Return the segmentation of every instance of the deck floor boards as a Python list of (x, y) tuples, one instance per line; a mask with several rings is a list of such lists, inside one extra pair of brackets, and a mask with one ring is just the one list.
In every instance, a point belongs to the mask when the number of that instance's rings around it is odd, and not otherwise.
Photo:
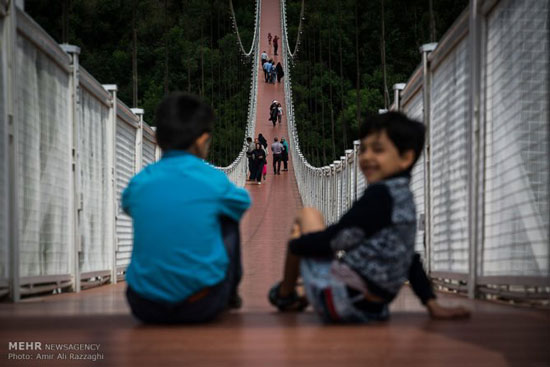
[[(287, 366), (313, 367), (354, 366), (466, 367), (528, 366), (535, 367), (550, 366), (550, 312), (520, 309), (451, 295), (439, 295), (441, 302), (448, 305), (464, 304), (473, 311), (472, 319), (459, 321), (432, 321), (409, 289), (405, 287), (391, 306), (392, 316), (389, 322), (364, 326), (323, 326), (310, 309), (300, 314), (279, 314), (267, 303), (266, 294), (270, 286), (281, 277), (286, 241), (293, 219), (301, 204), (291, 163), (289, 170), (276, 177), (272, 173), (272, 166), (268, 164), (268, 179), (260, 186), (247, 185), (253, 199), (253, 206), (245, 216), (241, 226), (244, 269), (245, 273), (241, 287), (244, 304), (243, 309), (223, 315), (218, 322), (199, 326), (144, 326), (132, 318), (124, 297), (125, 283), (103, 286), (75, 294), (71, 293), (27, 299), (18, 304), (0, 303), (0, 366), (230, 366), (234, 367)], [(8, 342), (37, 341), (44, 343), (98, 343), (104, 358), (95, 362), (75, 360), (30, 361), (8, 360)], [(274, 128), (268, 120), (269, 105), (274, 98), (284, 103), (283, 84), (266, 85), (260, 70), (256, 137), (261, 131), (271, 144), (274, 136), (288, 136), (285, 115), (281, 125)], [(261, 32), (261, 50), (272, 51), (267, 44), (267, 31), (280, 36), (279, 0), (264, 0), (262, 5)]]

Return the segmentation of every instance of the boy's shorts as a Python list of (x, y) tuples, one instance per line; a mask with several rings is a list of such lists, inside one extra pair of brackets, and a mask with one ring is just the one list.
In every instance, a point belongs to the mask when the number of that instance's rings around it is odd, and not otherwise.
[(361, 293), (350, 288), (340, 280), (333, 276), (331, 272), (331, 261), (307, 258), (301, 260), (300, 267), (307, 298), (315, 310), (325, 322), (364, 323), (375, 321), (383, 321), (389, 319), (389, 313), (387, 304), (368, 302)]

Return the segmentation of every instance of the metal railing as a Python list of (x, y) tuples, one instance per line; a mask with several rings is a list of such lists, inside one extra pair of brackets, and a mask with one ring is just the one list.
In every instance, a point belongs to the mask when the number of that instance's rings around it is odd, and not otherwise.
[(235, 15), (233, 9), (232, 3), (230, 0), (230, 7), (241, 50), (244, 56), (248, 56), (252, 55), (251, 64), (252, 64), (251, 71), (252, 75), (250, 89), (248, 108), (247, 124), (245, 134), (243, 138), (243, 147), (234, 161), (228, 167), (216, 167), (225, 173), (233, 183), (244, 188), (246, 181), (248, 166), (248, 160), (245, 155), (248, 148), (245, 142), (246, 137), (254, 137), (257, 110), (258, 72), (257, 61), (259, 58), (259, 40), (261, 8), (261, 0), (256, 0), (255, 27), (253, 41), (249, 52), (247, 53), (244, 51), (236, 23)]
[(331, 164), (323, 167), (314, 167), (309, 163), (300, 149), (299, 140), (294, 113), (292, 94), (292, 81), (289, 61), (290, 57), (286, 21), (286, 14), (285, 1), (281, 0), (281, 24), (283, 61), (287, 69), (284, 80), (286, 113), (289, 132), (290, 153), (302, 202), (304, 206), (317, 208), (323, 215), (327, 224), (336, 222), (342, 214), (348, 210), (352, 204), (361, 194), (365, 187), (365, 180), (358, 168), (359, 141), (354, 141), (353, 149), (346, 150), (342, 156)]
[[(487, 0), (474, 2), (476, 6), (465, 11), (437, 44), (428, 44), (421, 47), (422, 63), (405, 85), (394, 85), (396, 99), (392, 106), (427, 124), (426, 150), (413, 170), (411, 185), (418, 211), (418, 229), (415, 248), (423, 255), (428, 270), (437, 283), (459, 291), (467, 291), (470, 297), (499, 295), (524, 299), (547, 299), (550, 292), (549, 155), (549, 62), (547, 45), (550, 37), (546, 20), (549, 12), (548, 1), (536, 0), (513, 2)], [(292, 158), (299, 190), (304, 205), (316, 207), (324, 214), (327, 223), (334, 223), (361, 193), (366, 183), (357, 168), (357, 143), (337, 161), (325, 167), (312, 167), (300, 149), (293, 106), (284, 0), (281, 0), (281, 14), (283, 55), (287, 70), (284, 87)], [(526, 33), (527, 24), (533, 24)]]

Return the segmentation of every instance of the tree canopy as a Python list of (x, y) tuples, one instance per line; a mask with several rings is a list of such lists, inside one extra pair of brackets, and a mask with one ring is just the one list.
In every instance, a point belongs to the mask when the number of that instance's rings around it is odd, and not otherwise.
[[(179, 90), (198, 95), (213, 107), (218, 118), (209, 159), (213, 164), (224, 166), (230, 164), (242, 147), (247, 115), (252, 64), (241, 56), (226, 0), (26, 0), (26, 11), (58, 41), (81, 46), (81, 65), (103, 83), (117, 83), (120, 98), (128, 104), (146, 109), (145, 121), (155, 126), (154, 111), (161, 98), (170, 91)], [(435, 0), (430, 12), (431, 0), (317, 0), (306, 1), (301, 42), (296, 59), (291, 68), (295, 112), (302, 150), (311, 163), (318, 166), (330, 163), (339, 157), (358, 135), (359, 121), (369, 113), (375, 113), (385, 105), (384, 91), (395, 83), (405, 82), (420, 61), (419, 46), (440, 37), (467, 6), (468, 0)], [(249, 0), (233, 0), (239, 30), (245, 48), (249, 47), (253, 37), (255, 3)], [(302, 0), (287, 0), (287, 19), (290, 47), (294, 49)]]

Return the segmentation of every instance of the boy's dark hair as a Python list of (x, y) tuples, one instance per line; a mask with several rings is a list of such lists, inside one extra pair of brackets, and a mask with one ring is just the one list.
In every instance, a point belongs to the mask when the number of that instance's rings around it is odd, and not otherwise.
[(415, 164), (423, 150), (425, 138), (425, 126), (420, 122), (410, 119), (401, 113), (394, 111), (367, 117), (360, 129), (360, 140), (374, 133), (378, 133), (385, 131), (389, 139), (396, 147), (400, 155), (404, 154), (407, 150), (413, 150), (415, 157), (412, 164), (408, 169), (410, 171)]
[(246, 140), (248, 143), (252, 142), (252, 138), (251, 137), (247, 137)]
[(163, 151), (172, 150), (186, 150), (192, 145), (194, 141), (204, 133), (212, 131), (215, 117), (214, 113), (210, 106), (198, 99), (197, 97), (179, 92), (174, 92), (163, 99), (157, 108), (156, 115), (156, 122), (157, 128), (156, 133), (157, 143)]

